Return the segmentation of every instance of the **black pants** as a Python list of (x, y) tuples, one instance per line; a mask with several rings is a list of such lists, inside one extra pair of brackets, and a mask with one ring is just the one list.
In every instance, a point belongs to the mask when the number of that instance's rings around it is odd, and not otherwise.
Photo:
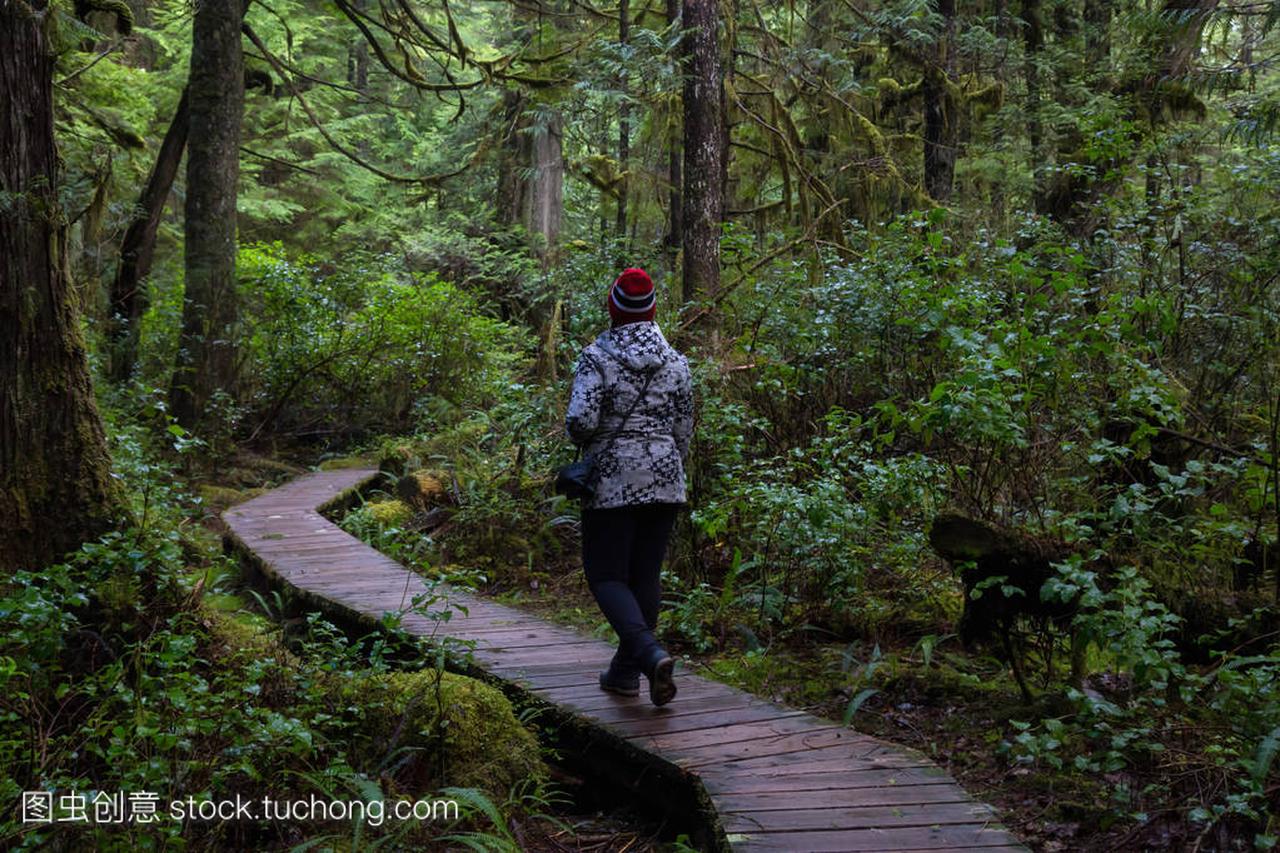
[(655, 636), (661, 599), (660, 568), (665, 555), (678, 508), (676, 504), (648, 504), (608, 509), (583, 509), (582, 517), (583, 566), (589, 587), (604, 615), (619, 637), (619, 648), (610, 667), (615, 676), (636, 676), (660, 649)]

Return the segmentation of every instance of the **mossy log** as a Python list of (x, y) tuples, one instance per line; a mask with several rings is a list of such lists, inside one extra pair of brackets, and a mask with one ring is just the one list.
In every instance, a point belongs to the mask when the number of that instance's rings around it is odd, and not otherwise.
[(449, 501), (449, 493), (445, 484), (449, 482), (449, 476), (437, 471), (419, 470), (404, 475), (397, 481), (396, 494), (407, 504), (416, 509), (426, 509)]
[[(955, 513), (943, 513), (935, 519), (929, 531), (929, 541), (934, 550), (958, 569), (966, 594), (959, 629), (960, 638), (966, 645), (987, 640), (1019, 615), (1064, 621), (1075, 614), (1076, 602), (1042, 601), (1040, 590), (1056, 573), (1052, 565), (1066, 558), (1071, 550), (1065, 543), (998, 528), (991, 524)], [(976, 599), (972, 594), (982, 582), (992, 578), (1005, 579), (982, 590)]]

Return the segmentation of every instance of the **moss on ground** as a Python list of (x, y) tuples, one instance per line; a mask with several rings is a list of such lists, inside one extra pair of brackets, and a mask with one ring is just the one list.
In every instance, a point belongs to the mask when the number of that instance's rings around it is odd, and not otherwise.
[(357, 717), (357, 725), (369, 748), (380, 755), (374, 761), (398, 766), (396, 777), (409, 793), (422, 793), (445, 784), (480, 788), (502, 798), (516, 782), (532, 777), (545, 778), (546, 772), (535, 736), (519, 722), (509, 701), (498, 690), (479, 681), (452, 673), (427, 670), (415, 672), (388, 672), (334, 680), (333, 697)]
[(365, 509), (371, 518), (384, 528), (403, 526), (413, 515), (413, 508), (399, 499), (386, 500), (372, 501), (365, 505)]
[(262, 494), (267, 490), (263, 488), (235, 488), (216, 485), (202, 484), (197, 487), (197, 492), (206, 511), (213, 515), (219, 514), (228, 508)]
[(377, 460), (369, 456), (357, 454), (332, 458), (321, 461), (317, 467), (321, 470), (337, 470), (368, 467), (376, 464)]

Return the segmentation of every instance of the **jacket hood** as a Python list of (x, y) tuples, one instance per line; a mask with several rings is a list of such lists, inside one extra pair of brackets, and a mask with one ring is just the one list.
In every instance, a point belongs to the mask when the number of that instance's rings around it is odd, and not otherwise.
[(650, 321), (631, 323), (607, 330), (598, 337), (596, 343), (606, 354), (618, 359), (633, 369), (641, 371), (655, 367), (665, 362), (670, 346), (662, 334), (656, 323)]

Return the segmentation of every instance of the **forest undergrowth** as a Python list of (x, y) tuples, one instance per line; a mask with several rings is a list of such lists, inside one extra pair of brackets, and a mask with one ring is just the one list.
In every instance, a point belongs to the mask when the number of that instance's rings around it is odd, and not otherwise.
[[(1143, 297), (1113, 283), (1139, 275), (1139, 257), (1117, 241), (1113, 268), (1095, 268), (1096, 247), (1076, 246), (1036, 218), (1009, 237), (965, 233), (937, 213), (903, 218), (881, 233), (851, 232), (858, 260), (827, 265), (781, 264), (744, 280), (724, 303), (716, 344), (692, 347), (699, 413), (690, 464), (691, 508), (680, 520), (666, 570), (662, 637), (708, 675), (926, 751), (1003, 809), (1009, 823), (1038, 849), (1268, 849), (1276, 832), (1279, 650), (1274, 567), (1256, 556), (1274, 529), (1274, 366), (1275, 291), (1260, 284), (1261, 265), (1276, 260), (1257, 229), (1243, 223), (1234, 243), (1197, 246), (1196, 289), (1153, 290)], [(560, 427), (568, 376), (518, 381), (483, 407), (436, 406), (411, 433), (363, 445), (400, 484), (345, 517), (344, 526), (430, 576), (468, 584), (602, 636), (609, 636), (579, 577), (575, 508), (549, 491), (548, 471), (571, 453)], [(1016, 562), (968, 587), (960, 581), (973, 564), (949, 564), (930, 544), (930, 525), (944, 511), (963, 514), (1014, 536), (1053, 545), (1049, 577), (1037, 580)], [(562, 366), (604, 321), (602, 308), (580, 282), (601, 280), (587, 257), (570, 260), (563, 274), (574, 300), (559, 345)], [(962, 643), (968, 609), (995, 614), (985, 642)], [(1224, 333), (1240, 356), (1207, 360), (1197, 346)], [(692, 341), (673, 311), (658, 320), (677, 343)], [(1083, 681), (1069, 672), (1073, 637), (1085, 651)], [(1070, 603), (1066, 620), (1020, 602)], [(1228, 250), (1248, 259), (1248, 274), (1219, 262)]]

